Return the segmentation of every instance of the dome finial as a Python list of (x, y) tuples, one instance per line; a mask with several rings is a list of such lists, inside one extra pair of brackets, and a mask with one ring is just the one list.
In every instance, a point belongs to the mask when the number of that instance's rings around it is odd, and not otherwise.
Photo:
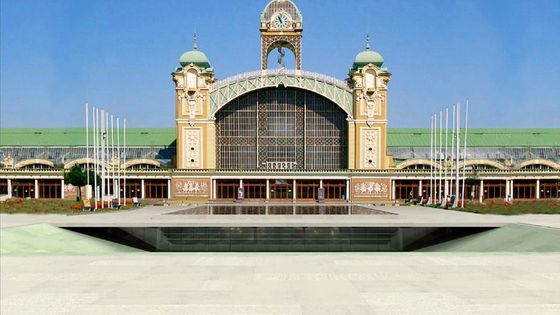
[(370, 50), (370, 38), (369, 34), (366, 34), (366, 50)]
[(197, 48), (197, 38), (196, 31), (193, 36), (193, 50), (197, 50), (198, 46)]

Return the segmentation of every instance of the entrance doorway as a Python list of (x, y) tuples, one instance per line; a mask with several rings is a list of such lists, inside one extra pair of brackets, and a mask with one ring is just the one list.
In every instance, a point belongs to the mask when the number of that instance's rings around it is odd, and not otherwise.
[(296, 185), (296, 192), (297, 190), (296, 198), (299, 200), (317, 200), (318, 196), (318, 190), (320, 186), (320, 181), (318, 180), (297, 180)]
[(278, 179), (274, 180), (270, 180), (270, 199), (281, 199), (285, 200), (294, 198), (293, 197), (293, 181), (291, 180)]

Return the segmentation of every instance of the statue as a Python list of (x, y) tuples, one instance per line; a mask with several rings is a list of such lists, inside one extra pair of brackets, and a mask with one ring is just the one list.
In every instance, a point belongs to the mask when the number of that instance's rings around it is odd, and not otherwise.
[(279, 64), (281, 69), (284, 69), (285, 67), (283, 60), (283, 59), (285, 56), (285, 54), (283, 50), (283, 46), (281, 44), (277, 49), (280, 56), (279, 56), (278, 60), (278, 64)]

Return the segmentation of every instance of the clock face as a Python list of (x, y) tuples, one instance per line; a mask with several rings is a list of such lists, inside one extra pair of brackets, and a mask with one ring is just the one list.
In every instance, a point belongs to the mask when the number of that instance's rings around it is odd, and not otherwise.
[(289, 24), (289, 20), (287, 16), (284, 14), (279, 14), (274, 18), (273, 23), (276, 28), (287, 28)]

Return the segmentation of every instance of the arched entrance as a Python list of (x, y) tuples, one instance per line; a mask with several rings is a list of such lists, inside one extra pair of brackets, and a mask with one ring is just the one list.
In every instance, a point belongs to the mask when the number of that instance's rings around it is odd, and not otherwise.
[(333, 102), (322, 96), (307, 90), (289, 87), (259, 89), (243, 95), (233, 100), (216, 113), (217, 167), (221, 169), (270, 169), (331, 170), (347, 168), (347, 114)]

